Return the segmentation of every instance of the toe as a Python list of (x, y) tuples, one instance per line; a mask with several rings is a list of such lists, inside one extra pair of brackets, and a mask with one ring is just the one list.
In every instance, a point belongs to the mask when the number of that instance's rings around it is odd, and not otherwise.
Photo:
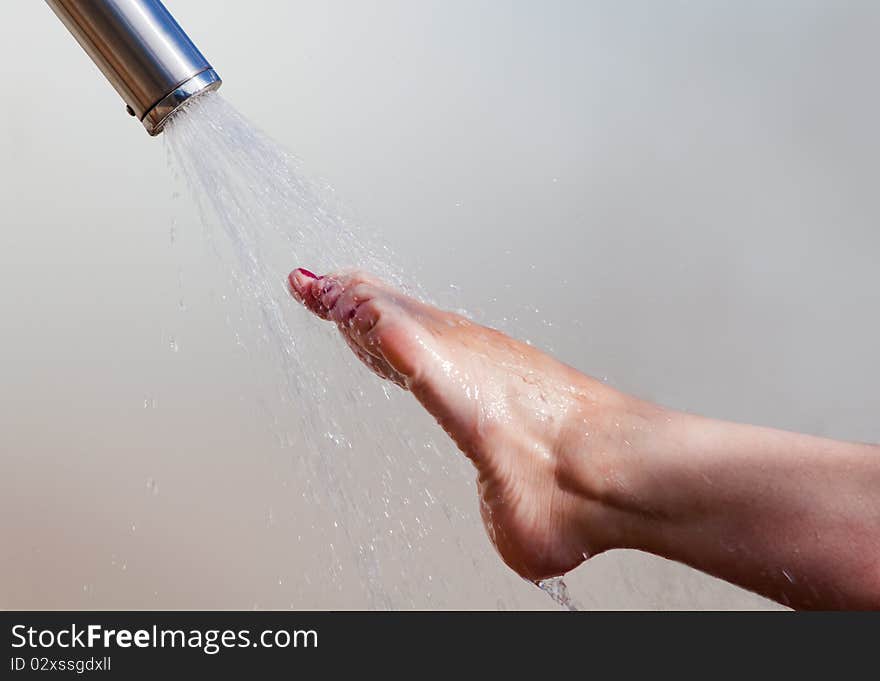
[(384, 313), (387, 312), (388, 304), (383, 305), (380, 299), (374, 297), (359, 304), (349, 315), (348, 323), (351, 335), (362, 340), (363, 344), (369, 344), (371, 333), (382, 318)]
[(288, 278), (288, 286), (290, 291), (294, 298), (315, 314), (326, 319), (326, 310), (322, 304), (316, 288), (316, 284), (320, 284), (323, 278), (317, 276), (308, 270), (301, 268), (297, 268), (291, 272)]
[(332, 313), (339, 299), (347, 288), (347, 282), (334, 275), (328, 275), (312, 284), (316, 297), (328, 315), (324, 318), (332, 318)]
[(310, 271), (304, 268), (296, 268), (288, 275), (288, 285), (291, 293), (298, 301), (303, 302), (308, 289), (311, 287), (311, 283), (318, 278)]
[(347, 286), (334, 291), (329, 295), (328, 306), (331, 318), (339, 324), (349, 324), (361, 306), (375, 299), (381, 293), (376, 287), (367, 283), (355, 283), (349, 282)]

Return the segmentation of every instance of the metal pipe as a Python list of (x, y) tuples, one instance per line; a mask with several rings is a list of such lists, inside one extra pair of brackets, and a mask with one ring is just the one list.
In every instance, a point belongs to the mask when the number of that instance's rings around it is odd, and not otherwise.
[(219, 76), (159, 0), (45, 0), (54, 11), (124, 100), (129, 113), (141, 121), (151, 136), (159, 134), (172, 113), (193, 96), (219, 88), (222, 82)]

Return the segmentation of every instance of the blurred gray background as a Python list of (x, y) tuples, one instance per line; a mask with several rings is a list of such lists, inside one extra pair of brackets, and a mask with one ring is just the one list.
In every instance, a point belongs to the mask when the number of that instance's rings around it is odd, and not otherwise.
[[(830, 0), (739, 2), (430, 0), (216, 2), (168, 0), (166, 4), (221, 74), (226, 98), (333, 184), (360, 216), (393, 245), (405, 267), (437, 298), (553, 351), (564, 360), (639, 396), (707, 415), (856, 440), (880, 441), (878, 281), (878, 219), (880, 3)], [(225, 324), (223, 272), (206, 246), (188, 196), (175, 196), (161, 139), (150, 139), (44, 3), (18, 0), (8, 9), (0, 47), (3, 120), (0, 159), (0, 608), (373, 607), (355, 575), (322, 582), (320, 525), (299, 541), (297, 479), (283, 477), (284, 456), (267, 421), (263, 386)], [(460, 526), (466, 550), (433, 536), (414, 555), (379, 556), (380, 580), (427, 568), (444, 589), (416, 588), (390, 607), (539, 608), (555, 606), (495, 560), (475, 516)], [(594, 608), (763, 608), (772, 603), (678, 565), (633, 552), (615, 552), (586, 563), (567, 579), (577, 601)], [(473, 485), (442, 482), (432, 492), (461, 507), (474, 506)], [(472, 580), (470, 553), (489, 566)]]

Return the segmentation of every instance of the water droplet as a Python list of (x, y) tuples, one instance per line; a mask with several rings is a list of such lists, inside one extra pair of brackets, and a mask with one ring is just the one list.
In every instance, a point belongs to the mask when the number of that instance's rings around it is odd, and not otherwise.
[(546, 593), (559, 605), (570, 611), (576, 611), (579, 609), (569, 594), (567, 586), (561, 576), (539, 581), (535, 584)]

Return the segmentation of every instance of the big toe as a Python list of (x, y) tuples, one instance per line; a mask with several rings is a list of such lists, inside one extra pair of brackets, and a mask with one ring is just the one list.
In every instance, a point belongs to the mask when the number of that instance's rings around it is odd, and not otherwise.
[(310, 271), (304, 268), (296, 268), (288, 275), (288, 286), (291, 293), (297, 301), (301, 303), (312, 312), (326, 319), (326, 310), (322, 308), (318, 295), (318, 291), (314, 285), (322, 279)]

